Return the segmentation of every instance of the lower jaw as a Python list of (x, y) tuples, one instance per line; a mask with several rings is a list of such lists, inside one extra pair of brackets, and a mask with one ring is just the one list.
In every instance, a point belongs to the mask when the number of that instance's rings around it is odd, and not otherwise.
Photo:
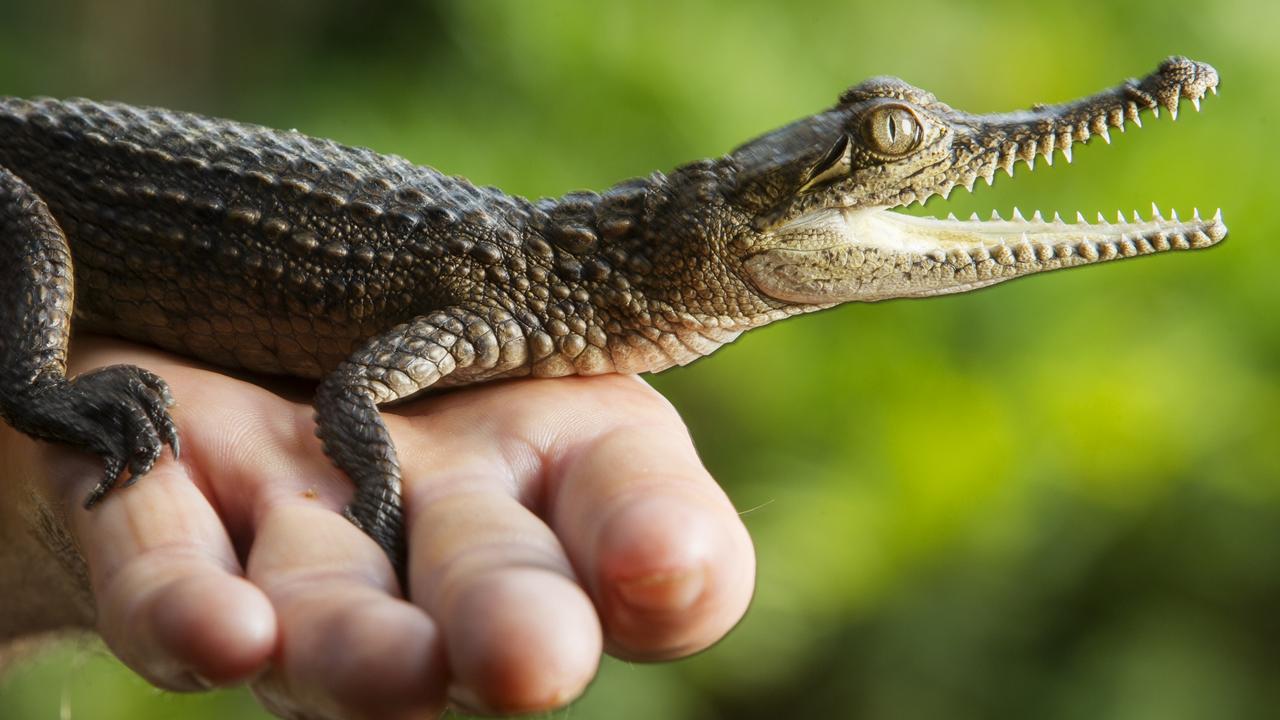
[(1152, 218), (1144, 220), (1135, 213), (1133, 220), (1087, 223), (1081, 218), (1070, 224), (1057, 217), (1045, 221), (1037, 212), (1029, 221), (1016, 211), (1011, 219), (965, 220), (917, 217), (889, 211), (863, 210), (841, 211), (849, 240), (855, 243), (873, 245), (882, 249), (916, 253), (940, 260), (957, 252), (967, 254), (976, 261), (991, 256), (1025, 262), (1075, 256), (1090, 262), (1211, 246), (1223, 239), (1227, 231), (1219, 213), (1205, 220), (1197, 211), (1190, 220), (1180, 220), (1175, 213), (1167, 220), (1153, 207)]

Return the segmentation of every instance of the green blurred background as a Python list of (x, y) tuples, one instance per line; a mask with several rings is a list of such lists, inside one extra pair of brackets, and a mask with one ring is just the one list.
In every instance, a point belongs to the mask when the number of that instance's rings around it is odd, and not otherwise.
[[(846, 307), (756, 331), (715, 357), (652, 379), (684, 413), (707, 464), (745, 514), (760, 557), (756, 599), (744, 622), (723, 642), (692, 660), (658, 666), (605, 662), (598, 680), (564, 718), (1263, 718), (1280, 712), (1280, 228), (1275, 191), (1280, 99), (1280, 4), (1265, 0), (1028, 3), (921, 0), (905, 3), (654, 0), (637, 2), (235, 0), (18, 2), (0, 1), (0, 94), (86, 96), (168, 106), (289, 128), (394, 153), (527, 196), (555, 195), (725, 152), (743, 140), (832, 103), (843, 88), (873, 74), (897, 74), (968, 111), (997, 111), (1068, 99), (1150, 71), (1166, 54), (1185, 54), (1217, 65), (1224, 85), (1205, 110), (1077, 150), (1075, 167), (1060, 163), (927, 208), (932, 213), (1040, 208), (1049, 211), (1222, 207), (1232, 238), (1218, 248), (1045, 276), (963, 296)], [(153, 691), (92, 643), (80, 643), (26, 664), (0, 683), (0, 718), (265, 718), (244, 691), (183, 698)]]

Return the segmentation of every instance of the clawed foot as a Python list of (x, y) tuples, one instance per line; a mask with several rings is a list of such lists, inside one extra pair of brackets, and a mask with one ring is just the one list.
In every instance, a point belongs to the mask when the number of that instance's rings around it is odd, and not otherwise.
[(122, 485), (127, 487), (151, 470), (166, 444), (170, 447), (175, 459), (180, 455), (180, 443), (176, 427), (167, 409), (175, 403), (164, 379), (137, 366), (117, 365), (80, 376), (73, 381), (71, 387), (92, 410), (87, 419), (96, 424), (96, 431), (99, 442), (93, 449), (104, 458), (104, 472), (102, 478), (85, 499), (84, 506), (90, 508), (114, 487), (122, 471), (127, 467), (130, 475)]
[(104, 459), (104, 473), (85, 499), (84, 506), (90, 508), (115, 487), (122, 472), (127, 468), (130, 474), (123, 484), (127, 487), (152, 468), (167, 444), (176, 458), (181, 450), (177, 429), (167, 409), (174, 401), (164, 380), (149, 371), (130, 365), (115, 365), (92, 371), (33, 393), (26, 409), (29, 414), (24, 423), (39, 437), (92, 451)]

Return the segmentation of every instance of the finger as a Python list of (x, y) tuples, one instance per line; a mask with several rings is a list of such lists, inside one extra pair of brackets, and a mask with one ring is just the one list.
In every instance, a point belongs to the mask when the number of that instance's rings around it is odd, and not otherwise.
[[(99, 633), (118, 656), (154, 684), (174, 690), (190, 690), (235, 682), (263, 671), (276, 639), (275, 615), (264, 595), (243, 578), (234, 550), (217, 513), (195, 482), (192, 467), (164, 456), (146, 476), (130, 487), (118, 489), (92, 511), (84, 511), (79, 504), (100, 473), (100, 460), (46, 445), (47, 488), (56, 496), (88, 567), (97, 606)], [(133, 360), (122, 344), (91, 340), (79, 343), (72, 356), (72, 373)], [(175, 420), (182, 424), (182, 408), (175, 408)]]
[[(611, 652), (625, 657), (655, 659), (690, 654), (718, 640), (740, 619), (750, 601), (754, 580), (754, 557), (749, 537), (730, 503), (701, 466), (682, 422), (665, 398), (631, 375), (516, 382), (442, 397), (420, 424), (430, 438), (446, 436), (448, 427), (461, 427), (502, 456), (506, 465), (489, 472), (496, 477), (507, 471), (511, 492), (548, 519), (598, 608)], [(457, 461), (457, 448), (433, 444), (410, 446), (400, 443), (406, 466), (422, 463), (434, 468)]]
[(234, 551), (217, 515), (183, 467), (165, 458), (135, 486), (117, 491), (92, 511), (82, 509), (79, 502), (100, 472), (98, 460), (51, 447), (47, 456), (49, 478), (76, 478), (76, 482), (56, 483), (73, 534), (87, 564), (98, 610), (98, 630), (109, 647), (129, 666), (161, 688), (186, 691), (233, 683), (263, 671), (276, 638), (275, 614), (265, 596), (243, 578)]
[(666, 659), (695, 653), (720, 639), (741, 619), (750, 601), (754, 583), (754, 552), (748, 535), (732, 505), (701, 464), (682, 422), (666, 400), (643, 384), (613, 384), (614, 407), (626, 408), (599, 425), (600, 434), (569, 448), (550, 473), (547, 514), (576, 568), (580, 570), (600, 612), (611, 653), (629, 659)]
[(578, 585), (556, 538), (543, 523), (494, 480), (509, 474), (504, 468), (456, 462), (432, 473), (431, 482), (408, 482), (411, 597), (441, 623), (453, 675), (449, 692), (452, 702), (474, 712), (497, 713), (534, 712), (560, 707), (579, 695), (596, 672), (601, 651), (600, 627), (590, 600)]
[(284, 717), (367, 718), (432, 718), (444, 708), (447, 671), (443, 647), (436, 625), (421, 609), (395, 597), (396, 581), (383, 552), (349, 522), (323, 504), (302, 500), (278, 502), (263, 515), (248, 561), (249, 577), (265, 591), (278, 612), (282, 639), (272, 671), (253, 685), (255, 692), (267, 708)]

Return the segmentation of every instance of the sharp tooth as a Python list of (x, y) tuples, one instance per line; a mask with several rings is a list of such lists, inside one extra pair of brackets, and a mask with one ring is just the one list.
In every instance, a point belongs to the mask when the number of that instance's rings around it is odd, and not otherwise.
[(1192, 97), (1191, 101), (1196, 112), (1200, 112), (1200, 106), (1201, 102), (1199, 97)]
[[(1139, 115), (1135, 113), (1132, 120), (1136, 127), (1141, 128), (1143, 127), (1141, 119)], [(1123, 125), (1122, 128), (1123, 131)]]
[(1020, 210), (1015, 206), (1012, 212), (1012, 219), (1019, 221), (1026, 221), (1022, 214)]
[(1150, 107), (1153, 114), (1154, 118), (1158, 119), (1160, 115), (1160, 107), (1157, 105)]
[(980, 222), (980, 218), (978, 214), (976, 212), (972, 212), (971, 217), (968, 219), (973, 222)]
[(1102, 212), (1099, 211), (1097, 214), (1097, 219), (1098, 223), (1103, 224), (1109, 225), (1110, 224), (1105, 218)]
[(949, 221), (957, 221), (957, 218), (953, 212), (949, 212), (946, 218)]
[(1037, 209), (1037, 210), (1033, 212), (1033, 218), (1032, 216), (1033, 221), (1039, 222), (1043, 222), (1043, 217), (1041, 211)]
[(991, 157), (985, 168), (979, 171), (979, 175), (984, 178), (989, 187), (994, 181), (995, 173), (999, 166), (999, 157), (997, 155)]
[(1178, 106), (1175, 100), (1175, 104), (1170, 107), (1169, 110), (1172, 121), (1176, 121), (1178, 117)]
[(1111, 140), (1109, 134), (1109, 129), (1104, 125), (1101, 130), (1097, 134), (1101, 136), (1106, 144), (1110, 144)]
[(1122, 224), (1126, 223), (1125, 218), (1122, 211), (1117, 210), (1117, 224)]
[(1153, 202), (1151, 208), (1153, 220), (1163, 221), (1164, 219), (1161, 214), (1160, 210), (1155, 202)]
[(1052, 146), (1050, 146), (1043, 156), (1047, 165), (1052, 166), (1054, 161), (1054, 150)]
[(1061, 149), (1064, 157), (1069, 164), (1073, 162), (1072, 151), (1069, 146)]
[(1171, 218), (1173, 222), (1180, 222), (1176, 209), (1171, 209)]
[(1016, 154), (1017, 144), (1011, 144), (1011, 146), (1005, 149), (999, 161), (999, 165), (1011, 178), (1014, 173), (1013, 167), (1017, 158)]
[(1076, 216), (1076, 220), (1077, 224), (1088, 224), (1086, 220), (1081, 211), (1077, 211)]
[(1199, 211), (1198, 208), (1194, 208), (1193, 211), (1193, 219), (1197, 221), (1201, 221), (1201, 216)]
[(1133, 213), (1133, 220), (1135, 224), (1143, 222), (1137, 210), (1135, 209)]
[(954, 189), (956, 183), (949, 183), (941, 190), (941, 194), (944, 199), (949, 199), (950, 195)]
[(1218, 89), (1216, 85), (1211, 87), (1210, 86), (1210, 91), (1216, 96), (1218, 93)]
[(1035, 155), (1032, 155), (1024, 159), (1029, 170), (1034, 171), (1035, 167)]
[[(1222, 219), (1222, 213), (1220, 208), (1218, 208), (1215, 213), (1214, 218), (1213, 216), (1213, 221), (1221, 223)], [(1216, 95), (1216, 87), (1213, 89)]]
[(1065, 223), (1059, 212), (1055, 211), (1054, 213), (1053, 220), (1054, 223), (1060, 225)]
[(998, 210), (992, 209), (991, 221), (999, 221), (1004, 219), (999, 215)]

